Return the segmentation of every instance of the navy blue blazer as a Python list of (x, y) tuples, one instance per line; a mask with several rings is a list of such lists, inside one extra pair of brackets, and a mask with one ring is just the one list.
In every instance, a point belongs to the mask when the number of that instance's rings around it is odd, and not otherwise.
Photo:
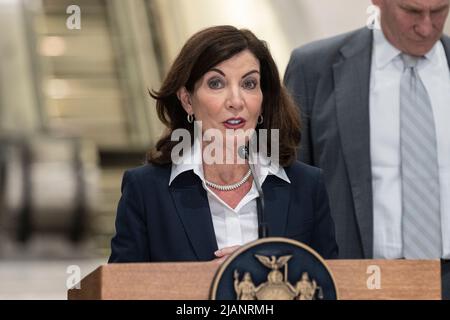
[[(125, 172), (122, 184), (122, 196), (118, 205), (116, 221), (116, 233), (111, 242), (112, 252), (108, 262), (208, 261), (215, 259), (214, 252), (218, 249), (206, 191), (202, 186), (200, 178), (191, 170), (178, 175), (169, 186), (169, 179), (172, 165), (160, 166), (145, 165)], [(268, 176), (262, 186), (265, 197), (265, 214), (268, 225), (269, 236), (286, 237), (300, 241), (310, 246), (326, 259), (337, 257), (334, 224), (331, 218), (327, 194), (320, 169), (309, 166), (296, 161), (293, 165), (285, 168), (291, 184), (273, 175)]]

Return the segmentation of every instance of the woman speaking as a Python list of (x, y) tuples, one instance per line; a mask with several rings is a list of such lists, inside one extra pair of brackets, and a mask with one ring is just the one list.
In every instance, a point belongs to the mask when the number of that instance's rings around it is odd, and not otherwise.
[[(189, 39), (175, 60), (159, 91), (150, 94), (157, 100), (158, 116), (168, 129), (148, 155), (148, 164), (125, 172), (122, 184), (122, 194), (117, 210), (116, 233), (111, 243), (112, 251), (109, 262), (207, 261), (216, 259), (221, 262), (238, 247), (258, 238), (258, 216), (259, 185), (264, 193), (264, 214), (269, 236), (286, 237), (308, 244), (325, 258), (335, 258), (337, 254), (334, 226), (330, 213), (327, 195), (320, 170), (296, 161), (296, 150), (300, 141), (300, 124), (297, 109), (281, 83), (277, 68), (266, 45), (250, 31), (229, 26), (217, 26), (200, 31)], [(277, 130), (279, 139), (261, 148), (251, 148), (251, 156), (242, 156), (242, 147), (248, 146), (253, 137), (260, 142), (262, 133)], [(188, 134), (188, 148), (180, 149), (179, 132)], [(262, 159), (251, 168), (250, 159)]]

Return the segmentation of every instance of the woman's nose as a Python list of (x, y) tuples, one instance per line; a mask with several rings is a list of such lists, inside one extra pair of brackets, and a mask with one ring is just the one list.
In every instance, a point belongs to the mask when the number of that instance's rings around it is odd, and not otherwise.
[(244, 106), (244, 99), (241, 92), (240, 88), (231, 88), (228, 93), (228, 95), (226, 103), (227, 108), (240, 109)]

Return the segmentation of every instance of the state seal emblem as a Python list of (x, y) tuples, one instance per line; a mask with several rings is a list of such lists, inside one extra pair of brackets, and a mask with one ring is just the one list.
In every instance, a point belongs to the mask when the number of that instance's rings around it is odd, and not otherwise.
[(264, 238), (245, 245), (230, 256), (217, 271), (212, 284), (210, 298), (217, 300), (330, 300), (338, 299), (338, 294), (334, 279), (324, 260), (310, 247), (297, 241), (285, 238)]

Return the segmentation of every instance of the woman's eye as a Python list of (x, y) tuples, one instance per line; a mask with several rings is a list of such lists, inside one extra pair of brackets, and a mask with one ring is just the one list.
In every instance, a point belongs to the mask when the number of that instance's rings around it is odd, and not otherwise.
[(258, 83), (255, 79), (248, 79), (244, 81), (243, 86), (246, 89), (255, 89), (257, 87)]
[(208, 81), (208, 87), (212, 89), (219, 89), (223, 88), (223, 81), (220, 79), (219, 79), (215, 78), (217, 79), (212, 79)]

